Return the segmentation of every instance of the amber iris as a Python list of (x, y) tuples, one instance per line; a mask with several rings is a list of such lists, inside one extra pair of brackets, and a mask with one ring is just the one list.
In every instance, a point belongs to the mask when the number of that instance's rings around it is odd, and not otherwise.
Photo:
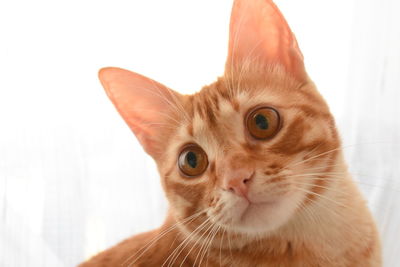
[(199, 146), (195, 144), (191, 144), (184, 147), (181, 152), (178, 159), (178, 164), (181, 172), (186, 176), (191, 177), (195, 177), (200, 175), (204, 173), (208, 165), (208, 161), (207, 156), (203, 149)]
[(247, 115), (246, 125), (249, 132), (254, 138), (259, 139), (269, 139), (275, 136), (280, 129), (281, 123), (279, 113), (275, 109), (267, 107), (261, 107), (263, 108), (258, 108), (250, 112), (248, 116)]

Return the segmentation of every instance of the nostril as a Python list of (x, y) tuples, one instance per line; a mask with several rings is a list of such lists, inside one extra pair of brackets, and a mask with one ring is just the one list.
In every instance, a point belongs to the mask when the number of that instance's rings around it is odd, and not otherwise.
[(236, 184), (232, 184), (226, 189), (230, 192), (237, 194), (241, 192), (245, 188), (247, 188), (247, 184), (249, 183), (251, 179), (249, 178), (245, 178), (247, 179), (242, 179), (242, 184), (240, 184), (240, 179), (239, 181), (238, 179)]

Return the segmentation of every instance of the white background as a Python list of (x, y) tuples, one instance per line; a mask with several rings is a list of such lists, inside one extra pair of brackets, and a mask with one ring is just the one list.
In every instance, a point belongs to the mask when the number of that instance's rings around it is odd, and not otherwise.
[[(145, 154), (106, 96), (97, 79), (97, 69), (106, 66), (117, 66), (133, 70), (155, 79), (183, 93), (192, 93), (222, 74), (226, 53), (229, 16), (232, 2), (228, 0), (181, 0), (53, 1), (1, 0), (0, 5), (0, 266), (73, 266), (89, 256), (135, 233), (153, 228), (162, 223), (167, 205), (160, 187), (154, 164)], [(400, 266), (400, 157), (400, 2), (396, 0), (276, 0), (297, 36), (305, 57), (308, 71), (331, 106), (341, 132), (350, 168), (361, 187), (377, 220), (384, 244), (385, 267)]]

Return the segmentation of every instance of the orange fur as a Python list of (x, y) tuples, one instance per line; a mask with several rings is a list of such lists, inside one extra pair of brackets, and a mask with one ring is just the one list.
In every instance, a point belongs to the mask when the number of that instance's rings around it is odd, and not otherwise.
[[(149, 154), (155, 159), (170, 206), (168, 218), (159, 229), (135, 236), (103, 252), (84, 263), (80, 267), (101, 266), (275, 266), (374, 267), (381, 266), (380, 244), (376, 227), (364, 200), (352, 180), (345, 164), (335, 123), (327, 105), (307, 75), (294, 37), (276, 6), (269, 0), (236, 0), (232, 17), (230, 49), (224, 76), (194, 95), (182, 96), (159, 84), (149, 87), (147, 78), (119, 69), (105, 69), (100, 74), (100, 78), (111, 99)], [(244, 121), (248, 112), (259, 106), (274, 107), (282, 118), (281, 130), (270, 140), (257, 140), (251, 137)], [(205, 172), (197, 177), (189, 178), (182, 175), (176, 163), (181, 147), (189, 143), (197, 144), (206, 152), (209, 163)], [(256, 55), (245, 56), (252, 43), (237, 40), (254, 32), (263, 45)], [(126, 99), (146, 102), (140, 106), (154, 107), (156, 112), (144, 115), (130, 106)], [(255, 15), (247, 24), (258, 29), (248, 29), (239, 22), (247, 13)], [(139, 94), (143, 87), (153, 93), (155, 99)], [(260, 14), (269, 14), (266, 22)], [(271, 31), (277, 36), (278, 41), (271, 37)], [(115, 81), (116, 77), (130, 82)], [(240, 191), (229, 190), (241, 186)]]

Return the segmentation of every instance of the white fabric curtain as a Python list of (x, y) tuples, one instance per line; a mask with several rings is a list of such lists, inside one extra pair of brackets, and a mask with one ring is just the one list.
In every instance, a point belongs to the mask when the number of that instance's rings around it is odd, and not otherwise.
[[(0, 266), (73, 266), (89, 256), (133, 234), (156, 227), (162, 223), (167, 207), (154, 164), (144, 153), (105, 95), (97, 79), (97, 70), (101, 67), (111, 65), (127, 68), (149, 76), (181, 92), (189, 93), (199, 89), (222, 73), (226, 53), (227, 33), (232, 0), (218, 1), (149, 0), (145, 1), (50, 1), (2, 0), (0, 6)], [(385, 267), (399, 266), (400, 206), (400, 2), (395, 0), (342, 0), (332, 1), (310, 0), (276, 0), (297, 35), (310, 74), (331, 106), (341, 133), (350, 169), (361, 188), (377, 220), (384, 248)]]
[(347, 76), (346, 113), (343, 117), (343, 122), (341, 131), (346, 144), (358, 144), (347, 153), (351, 168), (365, 193), (377, 221), (382, 238), (384, 253), (385, 266), (399, 266), (400, 246), (398, 242), (400, 234), (400, 101), (400, 2), (395, 0), (371, 1), (356, 0), (355, 5), (355, 10), (352, 22), (352, 39), (349, 57), (349, 70)]

